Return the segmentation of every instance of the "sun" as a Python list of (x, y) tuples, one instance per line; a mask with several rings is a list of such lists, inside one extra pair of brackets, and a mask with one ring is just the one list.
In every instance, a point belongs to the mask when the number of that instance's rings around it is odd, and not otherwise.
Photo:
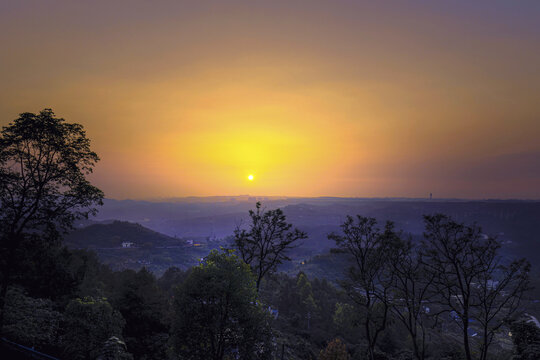
[(251, 175), (247, 175), (249, 176), (247, 177), (249, 181), (253, 181), (254, 179), (254, 175), (253, 174), (249, 174)]

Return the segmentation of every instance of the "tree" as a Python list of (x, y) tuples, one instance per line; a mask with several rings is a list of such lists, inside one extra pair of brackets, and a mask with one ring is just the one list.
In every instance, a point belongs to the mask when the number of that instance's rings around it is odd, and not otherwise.
[(104, 299), (96, 299), (88, 297), (83, 299), (76, 299), (71, 301), (67, 306), (64, 314), (65, 318), (65, 323), (63, 327), (64, 333), (61, 338), (66, 357), (70, 359), (78, 359), (85, 360), (95, 359), (100, 353), (105, 342), (113, 336), (120, 338), (125, 322), (120, 313), (112, 308), (112, 306)]
[(286, 222), (286, 217), (281, 209), (271, 210), (266, 211), (261, 208), (261, 203), (257, 201), (255, 211), (251, 210), (249, 212), (251, 222), (249, 230), (236, 228), (234, 234), (235, 245), (244, 261), (251, 266), (252, 270), (256, 277), (256, 288), (258, 293), (262, 279), (267, 275), (276, 271), (277, 266), (285, 260), (290, 260), (287, 255), (287, 251), (295, 247), (295, 242), (299, 240), (307, 238), (307, 234), (297, 229), (291, 230), (292, 224)]
[(3, 324), (5, 296), (19, 259), (24, 258), (25, 248), (39, 246), (46, 249), (58, 244), (61, 233), (71, 227), (74, 220), (81, 217), (86, 217), (96, 211), (93, 206), (102, 202), (103, 194), (99, 189), (91, 185), (86, 178), (99, 158), (90, 148), (90, 142), (80, 124), (66, 123), (64, 119), (56, 118), (51, 109), (44, 109), (39, 114), (25, 113), (1, 130), (0, 137), (0, 263), (1, 276), (0, 301), (0, 331)]
[(162, 359), (166, 358), (165, 350), (168, 337), (168, 327), (165, 322), (166, 316), (167, 301), (164, 293), (158, 286), (154, 275), (144, 268), (139, 271), (127, 270), (114, 274), (114, 282), (111, 287), (109, 300), (112, 306), (119, 311), (126, 322), (125, 329), (123, 333), (125, 342), (130, 352), (138, 359)]
[(204, 360), (222, 360), (226, 358), (249, 359), (271, 359), (271, 333), (268, 323), (268, 314), (257, 302), (255, 283), (249, 267), (231, 251), (220, 253), (214, 249), (200, 265), (194, 268), (184, 283), (177, 288), (173, 306), (175, 313), (173, 322), (172, 339), (176, 353), (181, 359)]
[(320, 352), (319, 356), (319, 360), (349, 360), (350, 357), (347, 351), (346, 345), (339, 339), (334, 339), (329, 343), (325, 349)]
[(16, 287), (10, 287), (6, 297), (6, 312), (4, 330), (4, 334), (11, 340), (20, 343), (29, 347), (34, 347), (42, 351), (48, 351), (55, 346), (62, 318), (62, 314), (55, 310), (53, 302), (47, 299), (38, 299), (29, 297), (20, 289)]
[(440, 214), (425, 217), (426, 229), (422, 246), (422, 256), (426, 271), (433, 275), (434, 302), (443, 307), (438, 313), (453, 312), (461, 330), (466, 359), (472, 359), (469, 331), (471, 320), (475, 319), (479, 322), (482, 333), (481, 352), (480, 356), (482, 360), (487, 359), (489, 347), (497, 330), (516, 312), (523, 293), (528, 287), (528, 273), (530, 266), (526, 260), (513, 261), (508, 267), (504, 266), (497, 254), (500, 244), (496, 239), (483, 234), (480, 227), (475, 224), (471, 225), (456, 222), (450, 217)]
[(47, 298), (64, 303), (75, 297), (88, 296), (103, 296), (96, 279), (97, 274), (105, 266), (100, 264), (96, 254), (86, 250), (72, 250), (65, 247), (53, 247), (45, 249), (38, 243), (34, 243), (35, 247), (25, 247), (24, 258), (20, 259), (16, 267), (17, 272), (12, 274), (11, 281), (18, 286), (24, 288), (28, 295), (35, 298)]
[(511, 328), (512, 339), (514, 344), (514, 351), (516, 355), (511, 359), (516, 360), (532, 360), (540, 358), (540, 329), (533, 323), (521, 321), (512, 323)]
[(299, 297), (300, 303), (298, 304), (301, 312), (304, 317), (305, 315), (306, 322), (306, 326), (307, 330), (310, 330), (311, 324), (311, 319), (314, 315), (317, 309), (317, 305), (313, 296), (312, 286), (307, 277), (302, 271), (297, 276), (297, 281), (296, 285)]
[(431, 288), (434, 280), (435, 274), (427, 272), (421, 259), (416, 249), (410, 241), (403, 242), (399, 249), (396, 256), (392, 258), (391, 264), (394, 282), (393, 287), (394, 298), (398, 299), (392, 308), (393, 312), (410, 334), (415, 357), (419, 360), (425, 359), (427, 347), (427, 325), (429, 309), (426, 305), (429, 301), (432, 294)]
[(386, 327), (389, 311), (391, 307), (391, 292), (393, 285), (393, 274), (390, 266), (391, 260), (395, 255), (401, 241), (391, 222), (387, 222), (383, 231), (375, 227), (377, 223), (374, 218), (369, 218), (358, 215), (355, 219), (349, 215), (341, 226), (342, 234), (331, 233), (328, 238), (334, 241), (341, 250), (352, 255), (354, 263), (349, 269), (346, 280), (340, 283), (349, 296), (362, 310), (362, 323), (368, 345), (368, 355), (371, 360), (375, 359), (375, 350), (379, 336)]
[(100, 352), (100, 355), (95, 360), (133, 360), (133, 356), (127, 352), (126, 344), (118, 338), (116, 336), (112, 336), (105, 342)]
[(482, 265), (479, 258), (475, 253), (482, 250), (476, 248), (481, 234), (477, 226), (469, 227), (456, 222), (443, 214), (436, 214), (435, 216), (424, 216), (426, 228), (422, 245), (423, 257), (426, 268), (434, 277), (433, 286), (437, 297), (433, 300), (443, 307), (441, 312), (452, 312), (460, 325), (466, 359), (472, 360), (471, 347), (468, 333), (471, 319), (473, 303), (473, 288), (476, 274)]
[(339, 302), (335, 304), (335, 309), (333, 315), (333, 324), (341, 335), (345, 335), (349, 337), (355, 337), (358, 326), (361, 322), (360, 314), (357, 308), (356, 304), (342, 303)]
[(174, 288), (184, 282), (187, 277), (189, 273), (189, 270), (185, 271), (173, 266), (174, 267), (169, 267), (157, 281), (158, 286), (160, 287), (162, 291), (166, 293), (167, 295), (172, 296), (174, 293)]
[(514, 260), (507, 266), (503, 264), (501, 259), (496, 253), (500, 246), (496, 239), (486, 239), (488, 250), (481, 252), (482, 260), (477, 279), (476, 285), (473, 291), (475, 307), (473, 316), (479, 323), (482, 330), (481, 354), (480, 359), (484, 360), (488, 359), (488, 351), (496, 334), (502, 326), (511, 322), (518, 311), (523, 295), (529, 288), (529, 279), (530, 263), (524, 259)]

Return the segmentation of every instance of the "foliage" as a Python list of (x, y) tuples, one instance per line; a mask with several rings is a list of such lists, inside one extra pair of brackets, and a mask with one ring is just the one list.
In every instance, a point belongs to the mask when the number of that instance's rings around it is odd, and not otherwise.
[(71, 301), (67, 306), (64, 315), (65, 321), (62, 327), (64, 332), (61, 338), (64, 350), (65, 356), (71, 359), (94, 359), (99, 353), (104, 342), (112, 336), (121, 337), (122, 332), (125, 322), (120, 313), (111, 306), (105, 299), (93, 298), (88, 297), (83, 299), (76, 299)]
[[(313, 295), (312, 286), (307, 277), (304, 273), (299, 273), (297, 277), (297, 284), (296, 284), (301, 302), (301, 310), (308, 318), (310, 320), (312, 316), (318, 308)], [(308, 327), (309, 323), (308, 321)]]
[(24, 113), (12, 123), (2, 129), (0, 138), (0, 265), (2, 286), (0, 292), (0, 309), (4, 308), (4, 301), (8, 285), (13, 281), (12, 274), (25, 274), (24, 263), (28, 250), (37, 248), (46, 250), (59, 244), (59, 234), (71, 227), (74, 220), (95, 213), (96, 209), (92, 206), (102, 203), (103, 194), (99, 189), (91, 185), (86, 178), (99, 158), (90, 148), (90, 142), (80, 124), (65, 123), (64, 119), (56, 118), (51, 109), (44, 109), (38, 114)]
[(326, 348), (320, 352), (319, 356), (319, 360), (349, 360), (350, 357), (347, 351), (346, 345), (339, 339), (335, 339), (328, 343)]
[(175, 314), (172, 333), (172, 338), (176, 354), (183, 359), (208, 359), (219, 360), (234, 356), (241, 359), (269, 359), (271, 355), (271, 334), (266, 313), (257, 302), (255, 284), (249, 267), (230, 251), (220, 253), (213, 250), (199, 266), (195, 267), (186, 280), (177, 290), (174, 302)]
[(118, 338), (114, 336), (112, 336), (105, 342), (101, 350), (99, 355), (95, 360), (133, 360), (133, 356), (127, 352), (126, 348), (126, 344)]
[(511, 325), (512, 338), (514, 343), (514, 351), (516, 355), (512, 358), (515, 360), (531, 360), (540, 358), (540, 329), (533, 323), (526, 322), (520, 321), (522, 322), (516, 322)]
[(255, 211), (251, 210), (249, 212), (251, 222), (249, 230), (241, 229), (238, 226), (235, 231), (235, 245), (244, 261), (251, 266), (253, 272), (256, 278), (256, 288), (258, 292), (263, 278), (267, 275), (275, 272), (278, 265), (285, 260), (290, 260), (287, 256), (287, 251), (295, 247), (294, 243), (299, 240), (307, 238), (307, 234), (297, 229), (291, 230), (292, 224), (286, 222), (286, 217), (281, 209), (271, 210), (265, 210), (261, 208), (261, 203), (257, 201)]
[(35, 347), (43, 350), (56, 346), (59, 329), (62, 319), (62, 314), (54, 309), (54, 305), (52, 301), (47, 299), (37, 299), (26, 296), (20, 288), (14, 287), (10, 287), (7, 293), (5, 306), (6, 312), (4, 330), (4, 334), (12, 340), (29, 347)]
[(173, 296), (175, 287), (183, 283), (186, 279), (189, 274), (189, 271), (184, 271), (174, 266), (167, 269), (157, 281), (158, 286), (160, 287), (162, 291), (166, 292), (168, 295)]
[(29, 296), (40, 298), (48, 298), (62, 303), (62, 308), (71, 299), (78, 296), (103, 296), (102, 286), (97, 279), (97, 273), (105, 270), (94, 253), (83, 250), (70, 250), (64, 247), (43, 248), (37, 240), (33, 246), (26, 251), (26, 255), (15, 268), (18, 271), (12, 274), (12, 282), (25, 289)]
[(24, 232), (48, 238), (56, 238), (59, 230), (70, 228), (73, 221), (78, 218), (87, 216), (95, 211), (92, 205), (101, 203), (103, 193), (89, 183), (85, 176), (92, 172), (94, 165), (100, 158), (90, 150), (90, 141), (86, 136), (82, 126), (78, 124), (66, 123), (62, 118), (56, 118), (51, 109), (44, 109), (39, 114), (25, 113), (8, 126), (2, 129), (0, 141), (0, 200), (3, 210), (0, 219), (1, 230), (5, 241), (21, 241), (19, 237)]
[(154, 276), (144, 268), (138, 272), (131, 270), (116, 273), (109, 285), (109, 300), (114, 308), (119, 311), (126, 322), (125, 329), (123, 333), (128, 349), (138, 359), (166, 359), (166, 346), (169, 328), (165, 321), (167, 305), (166, 299), (162, 291), (158, 286)]
[(99, 298), (105, 296), (105, 281), (113, 276), (110, 268), (99, 261), (97, 254), (91, 251), (83, 250), (69, 250), (70, 255), (68, 269), (71, 275), (75, 279), (77, 286), (76, 297), (92, 297)]
[(339, 329), (344, 333), (351, 333), (358, 325), (360, 320), (358, 312), (354, 305), (345, 303), (337, 303), (335, 309), (333, 317), (334, 322), (338, 329)]

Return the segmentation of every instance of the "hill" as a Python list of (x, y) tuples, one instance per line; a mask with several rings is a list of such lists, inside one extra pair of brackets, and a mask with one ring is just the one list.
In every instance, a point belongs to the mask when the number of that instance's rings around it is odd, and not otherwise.
[[(69, 248), (88, 249), (95, 251), (102, 262), (108, 265), (114, 270), (132, 269), (137, 270), (144, 267), (159, 275), (172, 265), (184, 269), (197, 264), (200, 258), (206, 255), (212, 247), (212, 243), (201, 239), (192, 239), (189, 243), (184, 239), (171, 237), (149, 229), (139, 224), (125, 221), (113, 221), (109, 223), (92, 224), (75, 230), (66, 236), (65, 243)], [(122, 247), (123, 242), (133, 243), (130, 247)]]
[(104, 224), (95, 224), (75, 230), (66, 236), (65, 241), (68, 246), (78, 248), (87, 248), (91, 249), (98, 248), (108, 248), (121, 247), (123, 242), (128, 242), (133, 243), (134, 248), (144, 246), (148, 248), (164, 246), (177, 246), (186, 245), (186, 241), (184, 240), (171, 237), (149, 229), (137, 223), (122, 221), (113, 221), (112, 223)]

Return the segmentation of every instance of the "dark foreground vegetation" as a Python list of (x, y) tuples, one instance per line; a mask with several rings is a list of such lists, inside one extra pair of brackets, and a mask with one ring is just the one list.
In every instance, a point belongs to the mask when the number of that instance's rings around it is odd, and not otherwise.
[[(527, 313), (536, 304), (531, 295), (530, 263), (523, 259), (509, 259), (500, 255), (500, 242), (482, 231), (476, 224), (464, 224), (442, 214), (425, 215), (422, 239), (413, 239), (389, 222), (380, 225), (373, 217), (347, 216), (339, 231), (327, 235), (336, 245), (325, 257), (342, 263), (343, 275), (337, 281), (308, 277), (303, 271), (292, 277), (279, 272), (279, 266), (289, 262), (288, 254), (310, 235), (289, 224), (281, 209), (267, 210), (258, 202), (249, 214), (249, 223), (233, 232), (229, 249), (213, 250), (190, 269), (170, 267), (159, 278), (146, 269), (115, 271), (101, 263), (94, 251), (65, 248), (61, 237), (76, 220), (94, 214), (104, 195), (85, 179), (98, 159), (80, 125), (67, 123), (46, 109), (39, 114), (23, 114), (2, 132), (0, 140), (0, 328), (5, 356), (14, 356), (7, 340), (62, 359), (399, 359), (540, 359), (540, 332), (536, 319)], [(153, 241), (174, 241), (151, 234)]]

